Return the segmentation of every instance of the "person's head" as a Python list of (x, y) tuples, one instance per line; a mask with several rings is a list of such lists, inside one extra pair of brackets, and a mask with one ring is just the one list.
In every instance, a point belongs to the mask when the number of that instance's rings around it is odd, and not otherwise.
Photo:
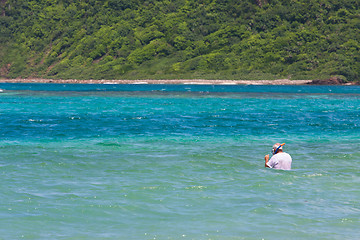
[(283, 143), (284, 144), (277, 143), (273, 145), (272, 152), (274, 155), (278, 153), (283, 151), (283, 145), (286, 145)]

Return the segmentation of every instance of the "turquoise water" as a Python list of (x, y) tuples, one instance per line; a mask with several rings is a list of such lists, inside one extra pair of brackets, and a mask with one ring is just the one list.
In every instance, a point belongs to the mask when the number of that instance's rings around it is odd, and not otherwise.
[[(360, 86), (208, 86), (186, 85), (70, 85), (48, 84), (0, 84), (5, 91), (0, 94), (0, 179), (1, 183), (0, 196), (0, 239), (221, 239), (360, 239), (360, 172)], [(274, 142), (286, 142), (285, 151), (293, 156), (293, 171), (277, 171), (264, 168), (264, 155), (269, 153)]]

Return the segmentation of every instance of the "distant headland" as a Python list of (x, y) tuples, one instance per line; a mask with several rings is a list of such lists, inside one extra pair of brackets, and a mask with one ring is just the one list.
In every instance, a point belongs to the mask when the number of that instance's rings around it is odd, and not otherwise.
[(176, 84), (211, 85), (358, 85), (354, 82), (347, 83), (338, 78), (334, 77), (334, 78), (325, 79), (321, 80), (292, 80), (288, 79), (266, 80), (218, 80), (196, 79), (180, 79), (156, 80), (150, 79), (128, 80), (97, 80), (91, 79), (87, 80), (71, 79), (56, 79), (34, 78), (26, 78), (4, 79), (0, 79), (0, 83), (44, 83), (67, 84)]
[[(132, 83), (219, 84), (334, 84), (341, 85), (353, 82), (360, 82), (360, 30), (359, 25), (360, 1), (348, 0), (341, 1), (319, 0), (274, 1), (268, 0), (224, 1), (173, 0), (169, 1), (157, 0), (146, 1), (134, 0), (126, 0), (47, 1), (28, 1), (0, 0), (0, 78), (30, 78), (23, 81), (90, 83)], [(56, 79), (200, 79), (198, 80), (137, 80), (133, 81), (117, 80), (47, 80)], [(232, 79), (237, 81), (209, 80), (202, 79)], [(284, 79), (292, 80), (262, 81), (266, 79)], [(293, 81), (296, 79), (311, 79), (315, 81)], [(46, 80), (29, 79), (32, 77), (45, 78)], [(333, 77), (339, 78), (345, 82), (329, 79)], [(264, 79), (260, 81), (244, 81), (249, 79)]]

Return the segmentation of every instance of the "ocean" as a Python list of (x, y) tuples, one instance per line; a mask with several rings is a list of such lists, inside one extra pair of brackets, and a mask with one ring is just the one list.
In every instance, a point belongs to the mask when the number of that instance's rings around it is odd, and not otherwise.
[[(267, 239), (360, 239), (360, 211), (360, 86), (260, 86), (158, 85), (18, 84), (2, 83), (0, 87), (4, 91), (0, 93), (0, 197), (0, 239), (181, 239), (210, 240)], [(293, 157), (292, 171), (287, 171), (264, 168), (264, 155), (269, 154), (273, 143), (286, 143), (283, 150)]]

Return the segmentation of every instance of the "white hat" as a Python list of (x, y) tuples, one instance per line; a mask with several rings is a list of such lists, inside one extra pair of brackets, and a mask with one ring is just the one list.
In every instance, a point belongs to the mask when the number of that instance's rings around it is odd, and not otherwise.
[(285, 144), (286, 143), (279, 144), (281, 143), (277, 143), (273, 145), (273, 154), (277, 153), (278, 151), (283, 149), (283, 147)]
[(281, 149), (282, 150), (283, 149), (281, 144), (280, 143), (276, 143), (273, 145), (273, 149), (276, 150), (276, 149), (280, 150)]

